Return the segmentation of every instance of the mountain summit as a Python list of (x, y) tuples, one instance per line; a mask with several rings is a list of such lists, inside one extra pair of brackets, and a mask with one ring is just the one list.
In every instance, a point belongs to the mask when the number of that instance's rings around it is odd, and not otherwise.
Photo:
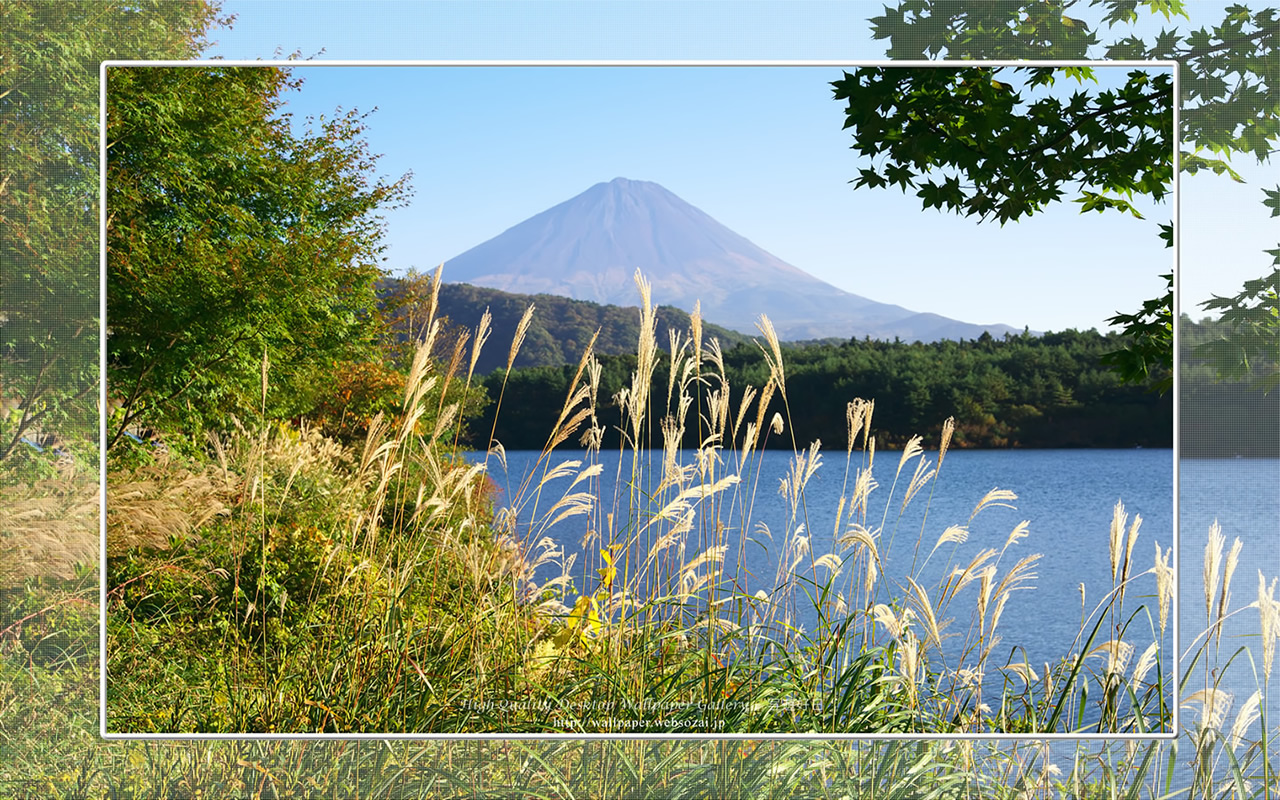
[(651, 283), (654, 303), (668, 304), (690, 311), (699, 299), (704, 319), (754, 335), (757, 315), (766, 313), (783, 339), (864, 337), (929, 341), (944, 338), (974, 338), (986, 330), (997, 336), (1015, 329), (1002, 325), (974, 325), (877, 302), (834, 287), (777, 258), (656, 183), (618, 178), (596, 185), (446, 262), (445, 274), (449, 280), (525, 294), (548, 293), (607, 304), (636, 305), (639, 298), (632, 278), (637, 267)]

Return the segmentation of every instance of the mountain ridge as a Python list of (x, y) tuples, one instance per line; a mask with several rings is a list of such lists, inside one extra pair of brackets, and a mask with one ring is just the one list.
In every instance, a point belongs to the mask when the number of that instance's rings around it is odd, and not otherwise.
[(638, 268), (652, 286), (652, 301), (690, 311), (699, 300), (704, 318), (749, 335), (754, 333), (757, 316), (767, 314), (782, 339), (861, 338), (920, 340), (975, 338), (985, 331), (995, 336), (1022, 331), (1006, 325), (969, 323), (874, 300), (839, 289), (774, 256), (658, 184), (624, 178), (595, 184), (585, 191), (523, 221), (445, 262), (448, 280), (523, 294), (552, 294), (604, 304), (627, 306), (640, 302), (632, 277)]

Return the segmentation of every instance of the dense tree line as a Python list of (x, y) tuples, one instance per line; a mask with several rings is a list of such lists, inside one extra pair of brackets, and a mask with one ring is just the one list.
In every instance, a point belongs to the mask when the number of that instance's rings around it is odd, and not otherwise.
[[(1099, 360), (1122, 345), (1119, 335), (1070, 330), (1036, 336), (1027, 333), (998, 339), (986, 334), (975, 340), (913, 343), (860, 340), (782, 348), (790, 409), (784, 408), (781, 393), (774, 396), (767, 414), (789, 412), (792, 429), (787, 435), (770, 439), (776, 445), (806, 444), (816, 438), (835, 448), (847, 442), (845, 414), (847, 403), (856, 397), (876, 400), (875, 431), (881, 446), (899, 444), (917, 433), (935, 441), (941, 422), (951, 415), (957, 420), (953, 447), (1172, 447), (1173, 396), (1151, 391), (1151, 385), (1165, 377), (1157, 372), (1144, 387), (1125, 383)], [(495, 437), (509, 449), (542, 448), (569, 392), (575, 366), (516, 369), (507, 377), (506, 402), (498, 412)], [(735, 413), (746, 385), (761, 388), (769, 377), (769, 366), (758, 345), (749, 342), (725, 350), (724, 365)], [(601, 356), (600, 419), (607, 431), (606, 447), (615, 442), (621, 414), (611, 398), (628, 382), (636, 361), (635, 355)], [(653, 395), (658, 401), (650, 421), (656, 444), (668, 386), (669, 357), (662, 355), (654, 377)], [(490, 397), (497, 397), (504, 376), (501, 369), (486, 379)], [(698, 430), (691, 410), (684, 446), (696, 446)], [(705, 393), (719, 384), (711, 378), (696, 408), (705, 408)], [(495, 409), (491, 404), (482, 428), (490, 427)]]
[(1205, 319), (1195, 323), (1183, 314), (1180, 326), (1180, 373), (1179, 402), (1181, 455), (1191, 457), (1226, 457), (1239, 456), (1280, 458), (1280, 392), (1275, 389), (1280, 369), (1280, 350), (1272, 341), (1269, 358), (1265, 354), (1266, 348), (1259, 348), (1264, 357), (1238, 361), (1236, 355), (1240, 350), (1241, 331), (1228, 320)]

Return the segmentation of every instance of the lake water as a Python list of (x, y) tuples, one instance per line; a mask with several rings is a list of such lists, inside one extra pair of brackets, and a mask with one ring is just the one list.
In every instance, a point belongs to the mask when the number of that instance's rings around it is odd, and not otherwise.
[[(940, 473), (900, 512), (902, 498), (917, 462), (909, 462), (891, 493), (900, 452), (877, 452), (873, 473), (878, 486), (870, 495), (867, 528), (884, 527), (879, 540), (884, 570), (878, 601), (904, 594), (893, 587), (911, 573), (936, 601), (936, 588), (952, 566), (965, 564), (982, 548), (1002, 549), (1012, 529), (1026, 519), (1028, 536), (1012, 545), (999, 563), (999, 580), (1022, 556), (1041, 553), (1032, 590), (1014, 592), (999, 621), (1000, 647), (991, 655), (994, 664), (1023, 661), (1021, 653), (1010, 659), (1010, 647), (1022, 647), (1035, 671), (1078, 648), (1082, 612), (1080, 584), (1084, 583), (1086, 608), (1091, 611), (1112, 587), (1108, 542), (1114, 505), (1121, 500), (1131, 522), (1137, 514), (1143, 518), (1134, 555), (1136, 574), (1152, 566), (1155, 542), (1168, 549), (1174, 542), (1172, 450), (1050, 450), (948, 451)], [(736, 494), (727, 491), (721, 498), (739, 504), (719, 517), (730, 522), (724, 572), (745, 582), (748, 593), (773, 592), (780, 550), (796, 524), (778, 487), (795, 459), (791, 452), (768, 451), (744, 476)], [(595, 570), (587, 570), (581, 542), (589, 527), (607, 529), (606, 513), (612, 510), (619, 521), (627, 517), (627, 480), (618, 481), (619, 453), (598, 454), (603, 470), (598, 483), (584, 482), (573, 491), (591, 490), (604, 510), (593, 517), (572, 516), (550, 529), (539, 528), (529, 506), (520, 519), (521, 536), (550, 536), (578, 560), (573, 572), (578, 588), (594, 588)], [(860, 458), (857, 452), (845, 487), (845, 454), (823, 454), (823, 462), (805, 488), (808, 526), (815, 558), (836, 548), (832, 539), (841, 492), (849, 493)], [(492, 459), (489, 472), (507, 498), (516, 496), (521, 481), (535, 469), (538, 452), (509, 452), (507, 473)], [(974, 605), (976, 582), (963, 590), (945, 616), (957, 619), (950, 632), (966, 632)], [(951, 555), (951, 545), (943, 545), (923, 569), (917, 568), (942, 533), (950, 525), (969, 525), (968, 539)], [(974, 506), (994, 487), (1015, 492), (1014, 508), (988, 507), (969, 522)], [(537, 510), (542, 515), (570, 487), (571, 476), (548, 482)], [(1153, 577), (1130, 585), (1126, 607), (1131, 610), (1156, 591)], [(581, 451), (555, 451), (550, 463), (586, 458)], [(662, 469), (656, 455), (645, 484), (652, 489)], [(1237, 506), (1248, 496), (1247, 484), (1231, 483), (1243, 494), (1222, 504)], [(687, 544), (686, 559), (698, 551), (697, 524)], [(1256, 591), (1256, 572), (1242, 564), (1238, 576), (1251, 575), (1250, 591)], [(1143, 637), (1126, 637), (1144, 649), (1152, 636), (1144, 627)], [(811, 610), (795, 620), (811, 630), (815, 620)], [(640, 508), (654, 514), (660, 505), (644, 503)], [(936, 464), (936, 451), (926, 451), (923, 457)], [(1171, 649), (1172, 619), (1164, 648)], [(1222, 516), (1224, 530), (1238, 523)], [(623, 472), (629, 477), (631, 461), (628, 453)], [(750, 513), (744, 525), (742, 508), (750, 504)], [(694, 454), (688, 450), (680, 455), (689, 464)], [(1194, 549), (1194, 536), (1183, 541)]]
[[(1179, 590), (1180, 648), (1198, 647), (1194, 640), (1206, 627), (1207, 621), (1202, 573), (1204, 552), (1211, 524), (1217, 520), (1225, 539), (1224, 556), (1237, 536), (1243, 544), (1231, 587), (1231, 608), (1240, 609), (1257, 599), (1259, 570), (1270, 586), (1272, 578), (1280, 577), (1280, 459), (1183, 459), (1180, 472), (1180, 586)], [(1259, 615), (1256, 609), (1245, 609), (1226, 621), (1221, 647), (1221, 659), (1224, 663), (1241, 645), (1249, 647), (1260, 674), (1262, 667)], [(1261, 674), (1255, 675), (1253, 663), (1243, 655), (1220, 672), (1220, 686), (1231, 694), (1234, 702), (1227, 716), (1228, 725), (1234, 722), (1240, 705), (1260, 686)], [(1266, 718), (1280, 720), (1280, 676), (1273, 674)], [(1187, 695), (1207, 685), (1204, 669), (1199, 668), (1188, 677)], [(1200, 711), (1198, 706), (1183, 707), (1182, 727), (1189, 727)]]

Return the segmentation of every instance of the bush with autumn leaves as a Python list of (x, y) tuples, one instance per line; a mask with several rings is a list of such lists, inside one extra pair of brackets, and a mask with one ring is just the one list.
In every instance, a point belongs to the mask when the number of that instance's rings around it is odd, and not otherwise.
[(354, 442), (366, 436), (370, 422), (379, 414), (390, 417), (398, 412), (402, 403), (405, 377), (402, 372), (382, 362), (346, 362), (336, 366), (332, 392), (323, 396), (311, 414), (314, 421), (327, 436), (346, 442)]

